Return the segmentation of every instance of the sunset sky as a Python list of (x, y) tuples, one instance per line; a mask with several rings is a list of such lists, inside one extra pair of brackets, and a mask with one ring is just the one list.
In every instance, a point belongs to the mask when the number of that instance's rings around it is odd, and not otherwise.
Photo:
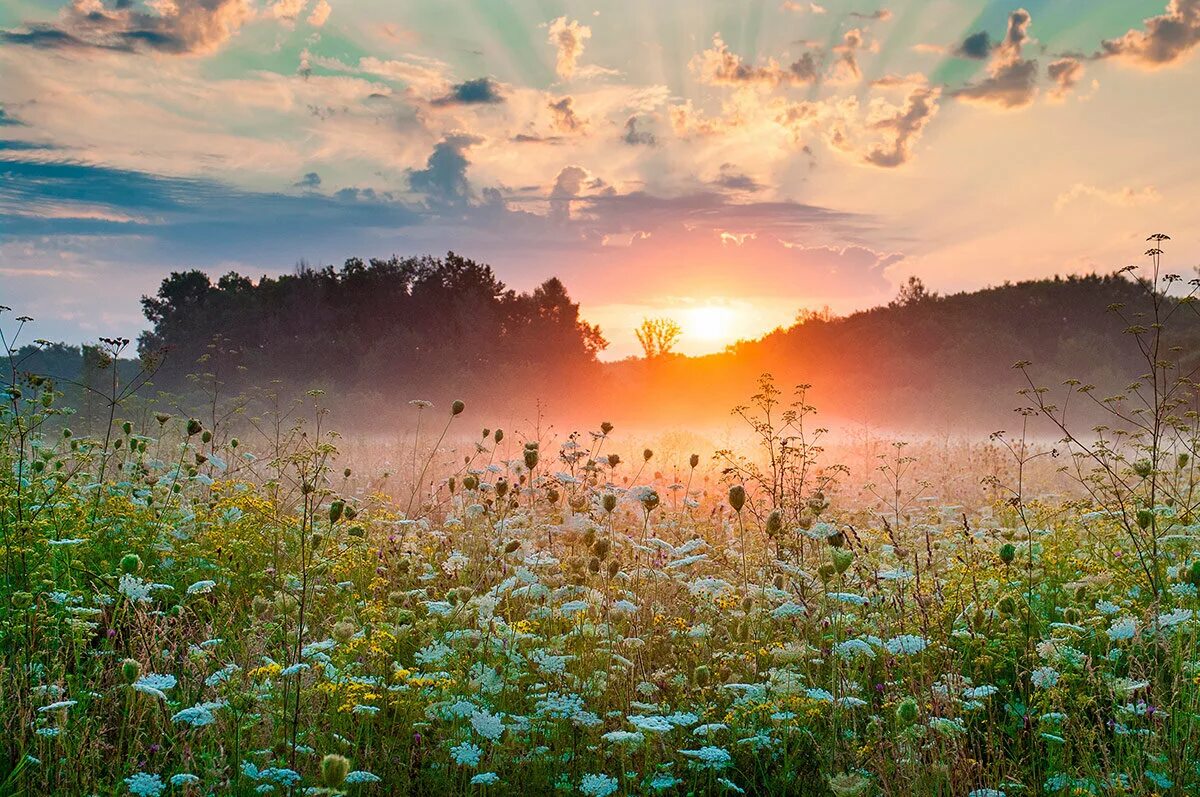
[(453, 251), (488, 262), (511, 287), (525, 290), (556, 274), (611, 341), (608, 359), (637, 352), (632, 330), (644, 316), (672, 316), (684, 326), (683, 352), (699, 354), (788, 323), (802, 307), (844, 311), (885, 301), (913, 273), (935, 290), (952, 291), (1047, 274), (1114, 269), (1137, 260), (1149, 232), (1171, 233), (1169, 263), (1188, 277), (1200, 258), (1195, 200), (1200, 190), (1197, 126), (1200, 117), (1200, 0), (1049, 0), (1006, 2), (641, 0), (613, 2), (394, 0), (80, 0), (70, 4), (9, 0), (0, 7), (0, 303), (37, 318), (37, 336), (76, 342), (143, 329), (138, 300), (174, 268), (256, 275), (361, 257)]

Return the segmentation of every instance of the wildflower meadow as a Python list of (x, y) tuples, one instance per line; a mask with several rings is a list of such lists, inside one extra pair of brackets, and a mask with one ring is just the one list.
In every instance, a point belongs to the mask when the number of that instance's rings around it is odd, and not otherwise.
[[(932, 477), (922, 445), (898, 438), (858, 467), (841, 463), (805, 387), (782, 386), (765, 374), (730, 418), (745, 434), (741, 445), (668, 453), (606, 422), (584, 430), (498, 429), (463, 403), (408, 402), (415, 429), (392, 455), (391, 475), (330, 428), (320, 392), (229, 417), (143, 400), (136, 375), (92, 389), (104, 398), (101, 422), (83, 430), (58, 381), (24, 371), (12, 356), (0, 419), (0, 640), (3, 735), (0, 793), (107, 795), (767, 795), (1180, 795), (1200, 792), (1199, 554), (1196, 386), (1170, 331), (1173, 314), (1192, 313), (1189, 288), (1159, 269), (1165, 235), (1151, 239), (1144, 307), (1116, 307), (1117, 329), (1146, 351), (1147, 365), (1118, 396), (1101, 397), (1090, 384), (1041, 385), (1036, 363), (1016, 364), (1026, 382), (1008, 429), (986, 442), (997, 466), (950, 465), (976, 487), (958, 502)], [(1070, 410), (1081, 402), (1110, 415), (1107, 423), (1079, 430)], [(6, 347), (31, 322), (3, 313)], [(104, 341), (113, 362), (128, 341)]]

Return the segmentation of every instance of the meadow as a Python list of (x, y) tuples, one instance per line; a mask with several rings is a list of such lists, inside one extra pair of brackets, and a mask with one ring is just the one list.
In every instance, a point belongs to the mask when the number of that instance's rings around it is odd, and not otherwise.
[[(1101, 398), (1087, 385), (1041, 386), (1031, 365), (1014, 428), (933, 467), (930, 447), (895, 441), (852, 465), (838, 465), (804, 386), (781, 388), (766, 374), (732, 418), (748, 431), (739, 448), (663, 454), (605, 424), (567, 435), (489, 428), (465, 405), (409, 401), (415, 431), (387, 473), (344, 452), (316, 394), (234, 419), (171, 412), (129, 400), (114, 377), (104, 424), (76, 432), (55, 381), (13, 370), (2, 409), (0, 645), (4, 738), (0, 794), (270, 794), (893, 795), (1190, 794), (1200, 790), (1200, 655), (1196, 651), (1200, 532), (1195, 388), (1167, 334), (1169, 316), (1189, 303), (1166, 298), (1154, 248), (1145, 310), (1127, 311), (1125, 331), (1147, 351), (1148, 367), (1117, 397)], [(1078, 433), (1066, 414), (1067, 400), (1093, 403), (1113, 414), (1113, 424)], [(1032, 436), (1037, 423), (1052, 431), (1047, 444)]]

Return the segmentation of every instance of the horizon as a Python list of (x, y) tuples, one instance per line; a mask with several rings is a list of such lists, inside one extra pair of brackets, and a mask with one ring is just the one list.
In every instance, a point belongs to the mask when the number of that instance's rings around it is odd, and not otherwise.
[[(1188, 205), (1200, 175), (1178, 163), (1200, 114), (1193, 103), (1164, 104), (1196, 83), (1200, 9), (1192, 0), (1057, 4), (974, 2), (947, 8), (921, 3), (763, 3), (745, 14), (710, 4), (501, 5), (414, 3), (399, 9), (316, 0), (168, 2), (129, 5), (77, 0), (73, 4), (24, 2), (0, 8), (0, 111), (0, 272), (6, 303), (37, 318), (40, 337), (77, 342), (144, 329), (137, 301), (172, 270), (285, 274), (298, 263), (453, 250), (494, 266), (499, 279), (521, 291), (557, 275), (611, 343), (602, 358), (614, 361), (638, 353), (633, 331), (643, 318), (671, 317), (682, 325), (679, 353), (706, 354), (791, 324), (798, 310), (828, 307), (840, 314), (884, 303), (912, 274), (942, 293), (1058, 274), (1112, 271), (1130, 260), (1148, 229), (1186, 230)], [(1184, 263), (1200, 262), (1200, 244), (1182, 237), (1174, 253)], [(645, 57), (628, 59), (631, 35)]]

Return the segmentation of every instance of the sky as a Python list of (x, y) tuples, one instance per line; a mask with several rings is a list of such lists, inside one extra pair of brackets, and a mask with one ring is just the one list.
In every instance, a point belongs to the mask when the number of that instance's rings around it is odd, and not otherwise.
[(605, 359), (637, 353), (633, 330), (644, 317), (670, 317), (684, 328), (679, 351), (698, 355), (790, 323), (802, 309), (852, 310), (885, 302), (911, 274), (942, 293), (1049, 275), (1113, 270), (1138, 261), (1151, 232), (1171, 234), (1167, 263), (1188, 277), (1200, 258), (1193, 199), (1200, 188), (1195, 129), (1200, 121), (1200, 0), (840, 1), (673, 0), (590, 2), (471, 0), (8, 0), (0, 6), (0, 303), (34, 318), (37, 337), (76, 343), (143, 330), (139, 300), (174, 269), (251, 275), (291, 272), (297, 264), (452, 251), (490, 264), (509, 286), (523, 291), (557, 275), (610, 342)]

